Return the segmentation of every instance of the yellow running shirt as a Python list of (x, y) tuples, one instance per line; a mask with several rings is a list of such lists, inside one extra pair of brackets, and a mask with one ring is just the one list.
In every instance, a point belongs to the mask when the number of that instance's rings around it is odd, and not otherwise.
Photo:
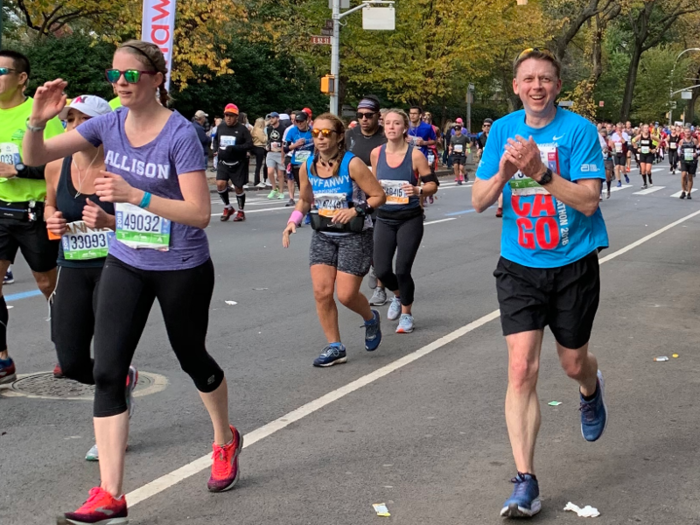
[[(0, 109), (0, 162), (15, 166), (22, 162), (22, 142), (26, 131), (26, 122), (31, 113), (33, 99), (29, 96), (22, 104), (10, 109)], [(0, 200), (11, 202), (44, 201), (46, 194), (46, 184), (44, 180), (33, 180), (14, 177), (10, 179), (6, 178), (0, 178)], [(45, 140), (64, 132), (63, 125), (57, 117), (48, 122), (44, 134)]]

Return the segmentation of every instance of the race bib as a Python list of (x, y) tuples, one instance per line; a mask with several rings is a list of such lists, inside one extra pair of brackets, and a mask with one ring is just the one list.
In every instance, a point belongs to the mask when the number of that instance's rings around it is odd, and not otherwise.
[(383, 189), (387, 197), (386, 200), (386, 205), (401, 205), (409, 203), (409, 198), (402, 188), (406, 181), (384, 180), (380, 180), (379, 182)]
[(65, 260), (88, 260), (101, 258), (105, 258), (108, 254), (110, 244), (114, 236), (114, 232), (107, 228), (101, 229), (94, 229), (87, 227), (84, 221), (76, 221), (67, 224), (67, 231), (61, 238), (62, 246)]
[(463, 144), (455, 144), (453, 147), (453, 151), (456, 153), (461, 153), (464, 151), (464, 147)]
[(650, 150), (650, 147), (648, 146), (641, 146), (640, 152), (645, 155), (649, 154)]
[(280, 142), (271, 142), (270, 145), (272, 151), (277, 152), (281, 151), (281, 148), (282, 146)]
[[(511, 179), (509, 183), (513, 196), (546, 195), (550, 195), (549, 191), (543, 187), (530, 177), (525, 175), (519, 170)], [(555, 173), (559, 173), (558, 158), (558, 151), (556, 146), (552, 145), (544, 146), (538, 145), (540, 152), (542, 162)]]
[(427, 158), (429, 165), (435, 164), (434, 163), (435, 159), (435, 155), (433, 153), (429, 153), (427, 157)]
[(687, 162), (693, 162), (695, 159), (694, 155), (694, 151), (691, 149), (687, 149), (685, 150), (684, 151), (684, 160)]
[(307, 150), (300, 150), (295, 152), (295, 161), (304, 163), (311, 156), (311, 152)]
[(677, 149), (677, 143), (675, 142), (670, 142), (669, 145), (670, 149)]
[(19, 148), (16, 144), (12, 143), (0, 143), (0, 162), (14, 166), (21, 163), (21, 158)]
[(169, 251), (171, 221), (128, 203), (117, 203), (115, 207), (116, 215), (116, 239), (132, 248), (138, 248), (155, 249), (161, 251)]
[(409, 140), (415, 145), (417, 145), (417, 141), (422, 139), (420, 138), (422, 137), (414, 136), (409, 136)]
[(623, 152), (623, 144), (620, 142), (615, 142), (614, 145), (616, 154), (617, 152), (618, 154)]
[(236, 137), (234, 136), (223, 136), (221, 137), (220, 138), (220, 148), (223, 149), (229, 146), (235, 146), (236, 144)]
[(314, 194), (314, 201), (319, 213), (319, 215), (327, 217), (332, 217), (336, 215), (339, 210), (348, 208), (348, 205), (345, 194), (337, 193), (320, 193), (318, 194)]

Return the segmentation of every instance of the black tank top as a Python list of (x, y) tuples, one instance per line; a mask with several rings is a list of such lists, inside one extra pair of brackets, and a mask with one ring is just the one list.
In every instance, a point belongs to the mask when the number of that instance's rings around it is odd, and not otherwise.
[[(681, 143), (680, 149), (681, 153), (680, 157), (682, 162), (689, 164), (697, 162), (697, 158), (694, 157), (696, 150), (696, 146), (693, 140), (687, 140), (683, 139)], [(694, 155), (692, 160), (685, 160), (686, 151), (689, 155)]]
[[(82, 221), (83, 208), (85, 207), (86, 199), (90, 200), (99, 206), (107, 213), (111, 215), (115, 214), (113, 203), (101, 202), (95, 194), (88, 195), (84, 194), (77, 196), (78, 193), (73, 184), (71, 174), (72, 156), (67, 156), (63, 161), (60, 175), (56, 192), (56, 209), (61, 212), (68, 223)], [(64, 256), (63, 244), (61, 242), (57, 262), (59, 266), (75, 268), (96, 267), (102, 267), (104, 263), (105, 258), (91, 259), (82, 261), (76, 260), (66, 260)]]
[[(404, 158), (401, 164), (396, 167), (389, 166), (386, 159), (386, 143), (380, 147), (376, 171), (376, 176), (379, 181), (391, 181), (388, 183), (399, 187), (402, 183), (418, 184), (417, 177), (413, 169), (413, 163), (412, 159), (413, 145), (409, 144)], [(421, 214), (420, 199), (416, 196), (410, 196), (407, 203), (403, 204), (384, 204), (378, 210), (378, 218), (387, 222), (392, 220), (407, 220)], [(385, 191), (388, 197), (391, 190), (385, 187)]]

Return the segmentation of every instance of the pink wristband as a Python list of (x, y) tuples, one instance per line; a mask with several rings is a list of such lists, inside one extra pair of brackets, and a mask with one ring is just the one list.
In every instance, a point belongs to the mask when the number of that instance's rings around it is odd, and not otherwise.
[(293, 211), (288, 221), (289, 224), (289, 222), (293, 222), (298, 226), (300, 226), (304, 216), (302, 212), (296, 210), (294, 211)]

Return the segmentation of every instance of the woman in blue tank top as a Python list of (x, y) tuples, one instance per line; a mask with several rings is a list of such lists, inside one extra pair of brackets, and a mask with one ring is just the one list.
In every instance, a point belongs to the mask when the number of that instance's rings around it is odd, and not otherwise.
[[(386, 287), (394, 293), (387, 315), (388, 320), (400, 319), (396, 333), (411, 333), (414, 329), (414, 320), (412, 315), (415, 287), (411, 274), (412, 267), (423, 236), (423, 216), (419, 198), (433, 196), (438, 190), (436, 177), (423, 154), (406, 141), (409, 119), (405, 112), (399, 109), (392, 109), (384, 117), (385, 132), (388, 143), (372, 150), (371, 159), (373, 171), (387, 195), (387, 202), (378, 209), (374, 235), (374, 265), (377, 276)], [(391, 268), (396, 254), (396, 269)]]
[[(48, 163), (45, 170), (47, 189), (45, 210), (49, 235), (61, 240), (59, 252), (57, 285), (50, 302), (52, 339), (55, 344), (60, 368), (64, 376), (85, 384), (95, 385), (91, 345), (94, 333), (94, 310), (99, 282), (115, 227), (114, 204), (100, 201), (95, 194), (95, 180), (105, 168), (103, 146), (91, 147), (67, 157)], [(83, 95), (73, 99), (62, 111), (61, 118), (67, 121), (67, 130), (71, 131), (91, 118), (110, 113), (111, 108), (106, 100), (92, 95)], [(99, 460), (96, 444), (87, 452), (86, 459), (90, 461)], [(133, 367), (128, 376), (135, 386), (137, 372)]]
[(296, 232), (305, 214), (309, 213), (314, 202), (315, 208), (310, 215), (313, 230), (310, 251), (310, 265), (316, 306), (320, 322), (328, 343), (319, 357), (313, 362), (313, 366), (324, 367), (347, 362), (346, 350), (341, 342), (338, 321), (338, 312), (333, 293), (336, 288), (339, 301), (348, 308), (362, 316), (365, 323), (365, 349), (374, 352), (381, 342), (380, 316), (376, 310), (372, 310), (366, 297), (359, 291), (361, 283), (371, 264), (373, 243), (371, 211), (385, 203), (385, 196), (380, 185), (363, 162), (345, 149), (345, 130), (342, 121), (328, 112), (315, 119), (312, 134), (316, 153), (302, 165), (300, 171), (300, 197), (283, 233), (283, 247), (289, 247), (291, 234)]

